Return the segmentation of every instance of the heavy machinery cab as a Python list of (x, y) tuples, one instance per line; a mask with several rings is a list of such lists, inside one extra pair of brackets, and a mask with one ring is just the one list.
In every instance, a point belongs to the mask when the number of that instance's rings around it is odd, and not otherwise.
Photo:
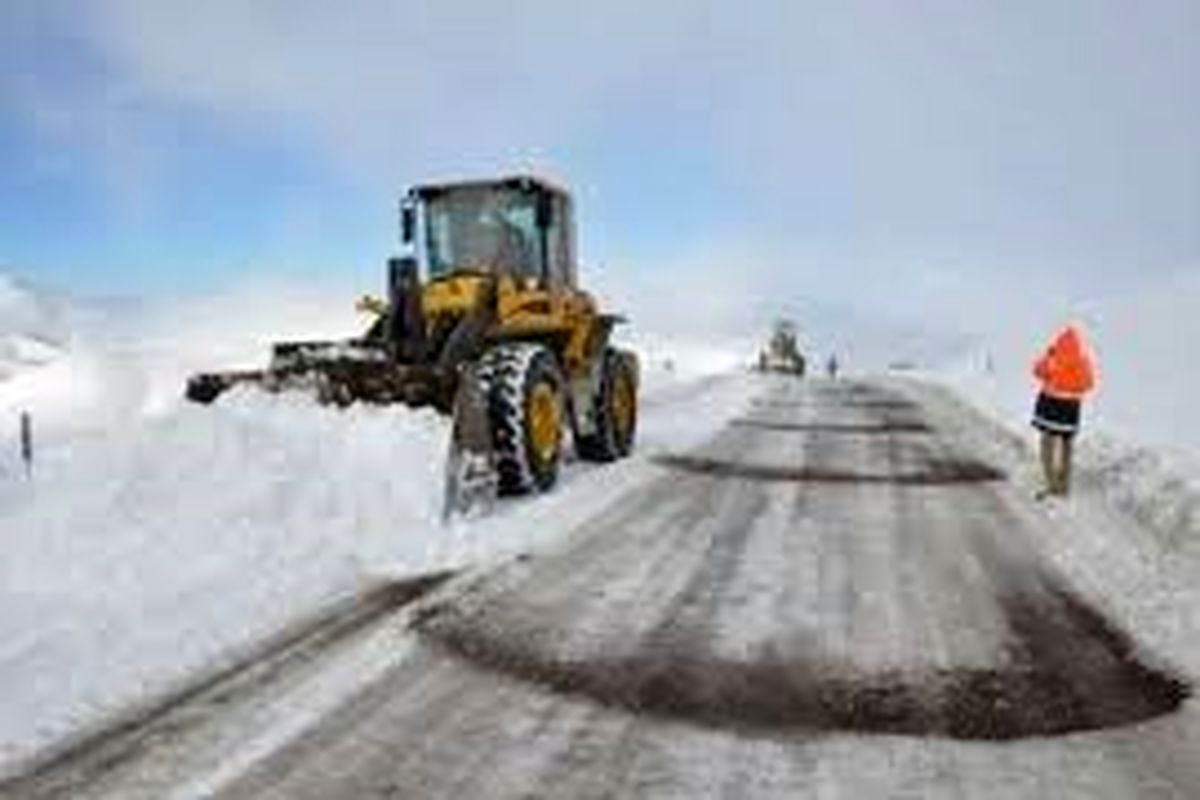
[(401, 208), (402, 257), (392, 260), (386, 316), (367, 338), (390, 343), (400, 363), (433, 365), (444, 373), (456, 364), (472, 361), (485, 345), (513, 341), (540, 341), (551, 348), (568, 377), (581, 377), (605, 343), (616, 317), (599, 313), (592, 297), (578, 287), (573, 209), (569, 193), (548, 181), (528, 175), (491, 180), (431, 184), (414, 187), (405, 196)]
[(475, 181), (426, 185), (411, 189), (402, 205), (402, 239), (408, 255), (416, 259), (428, 281), (469, 273), (511, 276), (530, 288), (559, 289), (577, 286), (573, 215), (569, 194), (545, 180), (524, 175), (496, 181)]

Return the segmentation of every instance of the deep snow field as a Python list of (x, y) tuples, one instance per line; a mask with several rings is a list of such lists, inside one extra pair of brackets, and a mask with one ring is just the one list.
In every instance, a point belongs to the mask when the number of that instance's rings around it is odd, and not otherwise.
[[(96, 724), (143, 697), (164, 691), (285, 626), (375, 581), (476, 563), (525, 550), (644, 477), (646, 454), (699, 442), (748, 401), (748, 388), (735, 376), (738, 354), (705, 345), (675, 347), (665, 336), (643, 346), (643, 407), (638, 456), (604, 470), (567, 463), (561, 485), (549, 496), (504, 503), (489, 518), (441, 523), (442, 479), (450, 426), (433, 412), (358, 406), (346, 411), (319, 407), (304, 397), (237, 390), (210, 408), (181, 402), (182, 381), (193, 369), (260, 365), (275, 338), (346, 336), (358, 330), (351, 295), (332, 303), (329, 294), (268, 286), (186, 303), (77, 307), (5, 280), (0, 341), (46, 340), (38, 358), (7, 358), (0, 394), (0, 523), (6, 543), (0, 555), (0, 774), (15, 769), (37, 751)], [(16, 444), (18, 413), (33, 413), (37, 449), (32, 481), (25, 479)]]

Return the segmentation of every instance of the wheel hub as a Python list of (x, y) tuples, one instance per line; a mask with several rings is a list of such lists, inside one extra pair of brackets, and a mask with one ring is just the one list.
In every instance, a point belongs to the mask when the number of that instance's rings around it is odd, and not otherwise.
[(632, 427), (635, 402), (633, 385), (628, 376), (619, 372), (615, 379), (611, 396), (611, 410), (614, 427), (621, 439), (626, 438)]
[(561, 424), (559, 402), (554, 388), (546, 383), (539, 383), (531, 392), (528, 409), (528, 425), (531, 449), (541, 463), (545, 464), (553, 460), (558, 453), (561, 434)]

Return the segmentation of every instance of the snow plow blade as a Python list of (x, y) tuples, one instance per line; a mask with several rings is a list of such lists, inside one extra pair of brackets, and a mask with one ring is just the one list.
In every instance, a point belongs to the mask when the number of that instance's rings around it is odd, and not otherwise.
[(356, 402), (383, 404), (401, 403), (415, 407), (434, 405), (442, 410), (450, 410), (453, 381), (433, 366), (397, 364), (391, 359), (385, 346), (353, 340), (344, 342), (313, 342), (283, 343), (275, 345), (270, 366), (264, 370), (230, 371), (194, 375), (188, 380), (185, 392), (186, 399), (207, 405), (235, 386), (252, 385), (269, 392), (300, 391), (311, 393), (319, 403), (344, 407)]
[(198, 374), (189, 378), (186, 386), (185, 397), (190, 401), (202, 404), (209, 404), (213, 402), (222, 394), (238, 384), (260, 385), (265, 382), (265, 371), (261, 370)]

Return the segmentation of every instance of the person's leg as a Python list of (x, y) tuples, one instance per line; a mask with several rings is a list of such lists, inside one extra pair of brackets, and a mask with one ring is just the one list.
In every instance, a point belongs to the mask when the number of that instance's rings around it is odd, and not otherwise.
[(1039, 494), (1054, 494), (1056, 485), (1055, 478), (1056, 473), (1055, 466), (1055, 437), (1047, 431), (1041, 431), (1040, 454), (1044, 477), (1044, 491)]
[(1061, 441), (1060, 446), (1059, 483), (1059, 494), (1062, 496), (1068, 496), (1070, 489), (1072, 470), (1073, 438), (1068, 435), (1060, 436)]

